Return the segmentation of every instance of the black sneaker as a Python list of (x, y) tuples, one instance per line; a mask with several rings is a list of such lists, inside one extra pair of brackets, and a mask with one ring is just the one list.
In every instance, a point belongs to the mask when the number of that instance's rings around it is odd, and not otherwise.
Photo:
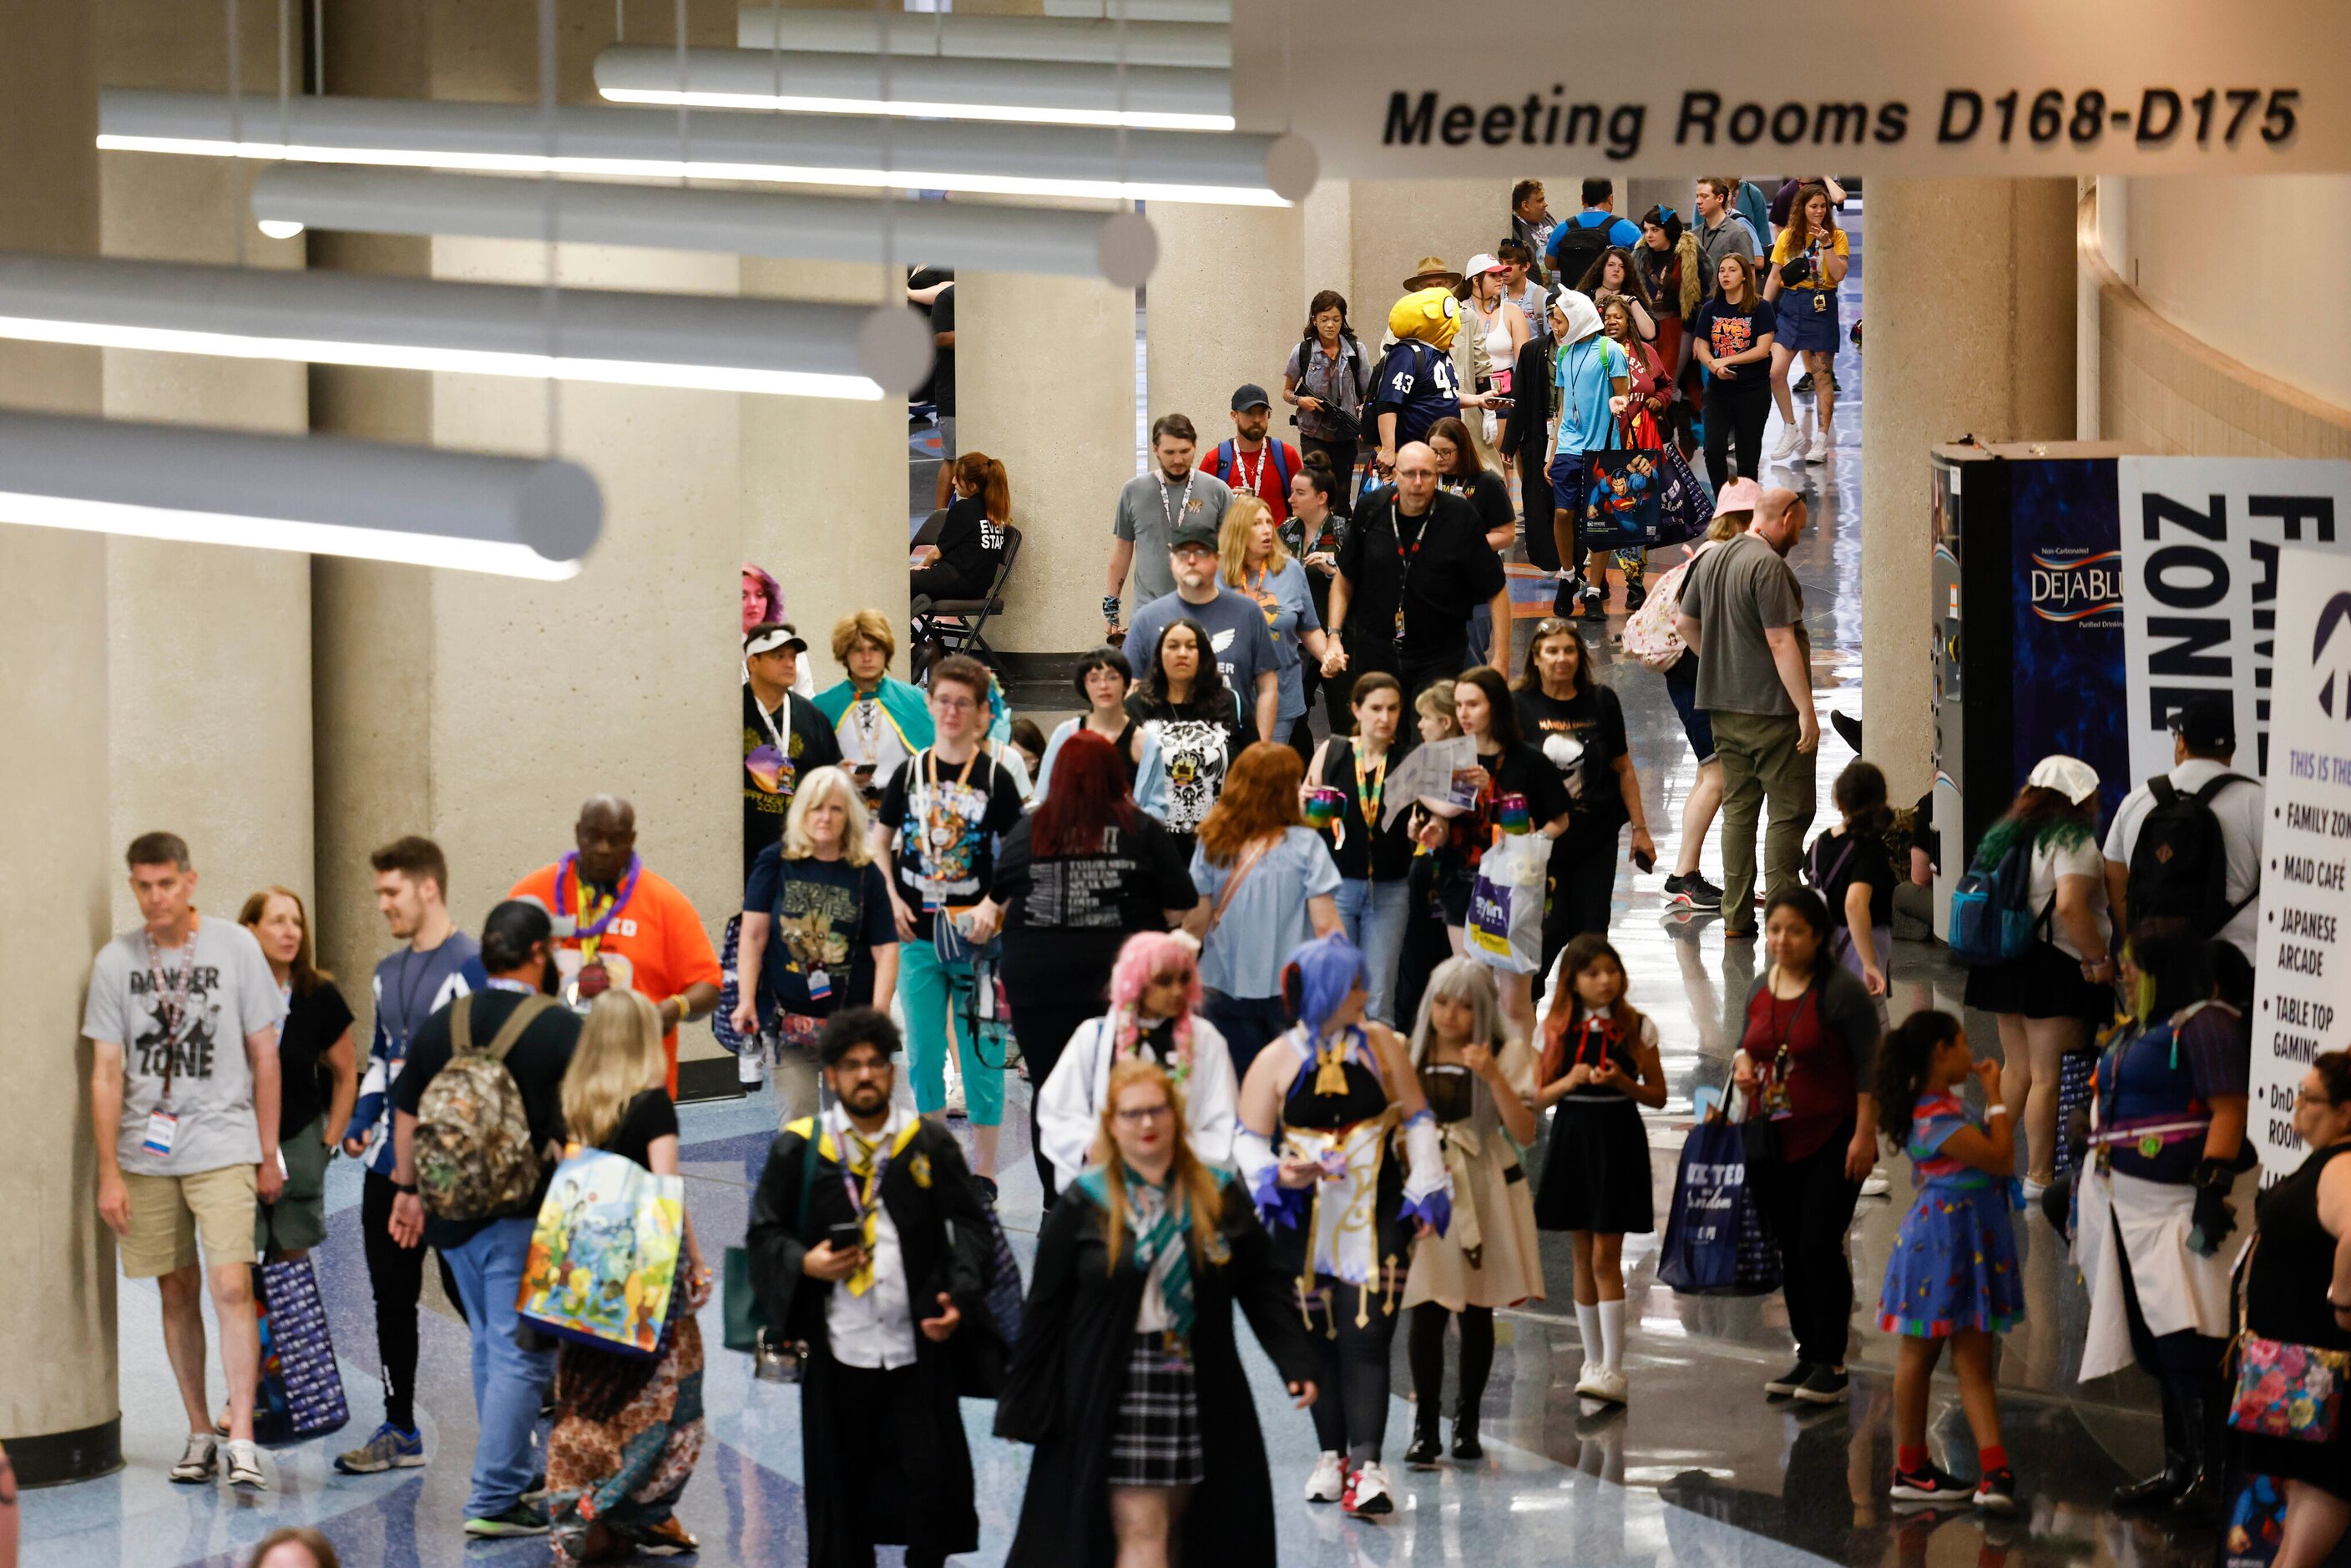
[(2012, 1511), (2015, 1507), (2015, 1479), (2011, 1469), (2003, 1467), (1985, 1471), (1974, 1489), (1973, 1500), (1976, 1508), (2004, 1513)]
[(1646, 584), (1636, 580), (1627, 583), (1625, 601), (1625, 612), (1628, 616), (1641, 609), (1646, 599)]
[(1830, 385), (1833, 392), (1841, 393), (1843, 390), (1841, 381), (1833, 368), (1829, 373)]
[(1894, 1471), (1888, 1495), (1895, 1500), (1914, 1502), (1950, 1501), (1966, 1496), (1970, 1490), (1968, 1483), (1948, 1473), (1929, 1461), (1918, 1469), (1907, 1471), (1898, 1469)]
[(1792, 1391), (1795, 1398), (1803, 1403), (1824, 1406), (1845, 1402), (1850, 1379), (1844, 1371), (1823, 1365), (1810, 1368), (1810, 1375), (1800, 1386)]
[(1792, 1396), (1808, 1382), (1815, 1370), (1813, 1364), (1800, 1360), (1797, 1364), (1779, 1377), (1766, 1381), (1763, 1386), (1768, 1396), (1776, 1398)]
[(1813, 392), (1814, 384), (1813, 376), (1808, 371), (1792, 383), (1792, 390), (1796, 396), (1809, 395)]
[(1552, 607), (1552, 615), (1562, 618), (1569, 618), (1576, 613), (1583, 588), (1583, 580), (1577, 576), (1562, 576), (1557, 581)]
[(1669, 875), (1665, 883), (1666, 902), (1668, 906), (1713, 911), (1721, 910), (1723, 901), (1721, 890), (1709, 883), (1698, 873)]
[(1435, 1469), (1442, 1454), (1442, 1444), (1437, 1424), (1432, 1422), (1424, 1427), (1416, 1427), (1412, 1441), (1404, 1453), (1403, 1461), (1407, 1468), (1415, 1469)]
[(999, 1194), (998, 1183), (992, 1178), (974, 1175), (972, 1178), (985, 1202), (992, 1208), (997, 1206)]
[(1587, 584), (1582, 593), (1583, 603), (1582, 615), (1584, 621), (1591, 623), (1604, 623), (1607, 618), (1606, 593), (1605, 588), (1598, 584)]

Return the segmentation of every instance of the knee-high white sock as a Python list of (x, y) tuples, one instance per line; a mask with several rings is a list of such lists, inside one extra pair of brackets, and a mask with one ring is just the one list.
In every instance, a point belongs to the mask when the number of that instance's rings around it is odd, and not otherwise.
[(1600, 1305), (1577, 1302), (1574, 1309), (1583, 1345), (1583, 1359), (1586, 1364), (1596, 1368), (1604, 1364)]
[(1596, 1311), (1602, 1348), (1601, 1364), (1605, 1370), (1613, 1373), (1620, 1371), (1625, 1341), (1625, 1301), (1620, 1299), (1597, 1302)]

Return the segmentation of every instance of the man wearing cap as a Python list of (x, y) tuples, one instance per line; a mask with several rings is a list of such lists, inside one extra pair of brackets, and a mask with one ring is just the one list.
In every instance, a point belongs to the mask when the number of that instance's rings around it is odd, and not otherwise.
[(1218, 578), (1218, 528), (1205, 522), (1186, 520), (1176, 527), (1168, 561), (1176, 590), (1136, 612), (1125, 646), (1139, 681), (1151, 674), (1161, 635), (1171, 622), (1187, 616), (1199, 622), (1208, 633), (1212, 653), (1228, 687), (1238, 696), (1244, 719), (1260, 739), (1274, 740), (1280, 702), (1279, 655), (1262, 609), (1254, 598), (1225, 586)]
[(1269, 395), (1262, 386), (1249, 382), (1237, 389), (1231, 397), (1231, 415), (1236, 436), (1217, 445), (1201, 467), (1203, 473), (1224, 481), (1234, 494), (1255, 496), (1267, 505), (1277, 526), (1288, 520), (1290, 480), (1303, 466), (1300, 451), (1280, 440), (1267, 440), (1270, 418)]
[(1155, 472), (1128, 480), (1120, 492), (1113, 524), (1113, 542), (1102, 609), (1107, 633), (1118, 633), (1120, 601), (1132, 566), (1137, 610), (1173, 591), (1176, 584), (1169, 565), (1174, 532), (1182, 522), (1205, 523), (1212, 532), (1220, 526), (1232, 492), (1222, 480), (1194, 468), (1197, 434), (1188, 417), (1172, 413), (1155, 419), (1149, 433)]
[(842, 758), (835, 735), (813, 702), (794, 696), (793, 689), (807, 644), (789, 622), (763, 622), (744, 634), (743, 657), (748, 678), (744, 685), (741, 745), (745, 878), (761, 849), (778, 841), (799, 778), (814, 768), (840, 764)]
[[(2231, 768), (2237, 741), (2233, 699), (2220, 693), (2196, 698), (2170, 716), (2175, 765), (2168, 773), (2137, 785), (2117, 807), (2103, 846), (2105, 877), (2116, 931), (2127, 933), (2145, 919), (2185, 918), (2200, 936), (2217, 936), (2238, 949), (2250, 964), (2254, 958), (2260, 920), (2259, 897), (2266, 791), (2258, 780)], [(2225, 918), (2208, 931), (2209, 916), (2172, 905), (2172, 900), (2144, 879), (2133, 886), (2133, 862), (2150, 816), (2163, 797), (2199, 800), (2218, 823), (2225, 862)]]

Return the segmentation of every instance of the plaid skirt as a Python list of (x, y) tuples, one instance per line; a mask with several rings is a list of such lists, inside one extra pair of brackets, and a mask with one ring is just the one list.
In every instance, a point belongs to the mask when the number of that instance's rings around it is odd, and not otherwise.
[(1112, 1486), (1175, 1487), (1198, 1484), (1206, 1477), (1195, 1372), (1187, 1344), (1179, 1337), (1153, 1331), (1134, 1336), (1111, 1448), (1107, 1481)]

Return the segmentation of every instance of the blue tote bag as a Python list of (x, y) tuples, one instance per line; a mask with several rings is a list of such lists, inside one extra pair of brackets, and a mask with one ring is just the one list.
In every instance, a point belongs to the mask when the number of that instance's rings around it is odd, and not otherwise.
[(1741, 1126), (1719, 1117), (1693, 1126), (1682, 1153), (1658, 1266), (1658, 1280), (1677, 1292), (1707, 1295), (1751, 1295), (1770, 1292), (1780, 1286), (1780, 1262), (1748, 1181), (1746, 1151)]

